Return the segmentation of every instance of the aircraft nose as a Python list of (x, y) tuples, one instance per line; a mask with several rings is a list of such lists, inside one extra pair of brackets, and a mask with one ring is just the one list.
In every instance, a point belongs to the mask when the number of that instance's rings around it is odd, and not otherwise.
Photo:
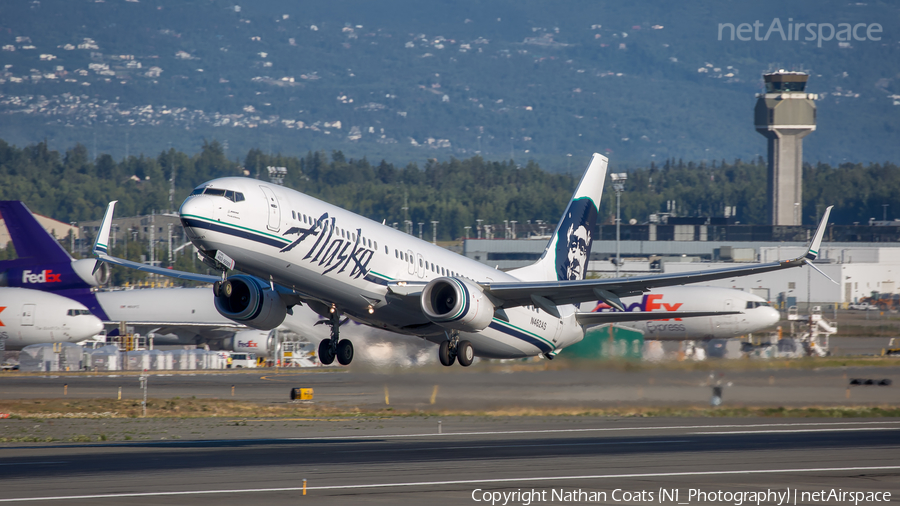
[(179, 210), (180, 216), (185, 227), (190, 227), (191, 220), (198, 219), (211, 219), (213, 214), (213, 203), (210, 198), (202, 195), (190, 196), (184, 201)]
[(92, 337), (100, 333), (104, 328), (101, 320), (93, 315), (78, 315), (78, 322), (73, 330), (77, 330), (79, 332), (73, 332), (72, 338), (73, 336), (72, 342), (78, 342)]
[(759, 308), (766, 310), (765, 315), (767, 325), (773, 325), (779, 321), (781, 316), (778, 310), (772, 307)]

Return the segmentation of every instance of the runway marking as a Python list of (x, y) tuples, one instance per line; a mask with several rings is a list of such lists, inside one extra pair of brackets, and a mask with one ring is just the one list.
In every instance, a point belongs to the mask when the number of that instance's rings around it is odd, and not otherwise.
[[(659, 441), (631, 441), (601, 442), (587, 443), (583, 442), (573, 443), (526, 444), (508, 445), (488, 445), (443, 447), (417, 448), (396, 449), (391, 451), (422, 451), (453, 450), (486, 449), (515, 448), (550, 447), (577, 446), (623, 445), (675, 443), (687, 443), (692, 442), (689, 440), (663, 440)], [(338, 451), (333, 453), (355, 453), (378, 452), (383, 452), (383, 449), (375, 449), (371, 450)]]
[(770, 430), (731, 431), (713, 431), (691, 432), (690, 434), (704, 435), (725, 434), (759, 434), (782, 433), (798, 433), (823, 432), (865, 431), (886, 430), (899, 430), (895, 427), (855, 427), (853, 428), (837, 428), (831, 429), (823, 428)]
[[(377, 439), (422, 438), (432, 437), (451, 438), (461, 436), (542, 434), (567, 433), (610, 432), (684, 429), (779, 427), (855, 425), (900, 424), (900, 421), (881, 421), (879, 422), (825, 422), (762, 424), (745, 424), (633, 427), (528, 430), (504, 431), (448, 432), (445, 427), (441, 433), (397, 434), (373, 435), (356, 434), (341, 436), (272, 438), (250, 439), (205, 439), (183, 440), (149, 440), (145, 441), (71, 444), (44, 446), (39, 448), (118, 447), (143, 446), (183, 446), (238, 443), (267, 443), (289, 441), (308, 441), (306, 442)], [(900, 427), (863, 427), (856, 430), (898, 430)], [(733, 432), (719, 431), (710, 431), (706, 432), (687, 432), (686, 434), (729, 434)], [(32, 449), (36, 448), (31, 446), (7, 447), (5, 448)], [(830, 429), (820, 429), (822, 431), (840, 431), (842, 428)], [(315, 421), (324, 419), (297, 419), (301, 421)], [(262, 421), (249, 418), (238, 421)], [(736, 434), (748, 433), (743, 431), (735, 431)], [(290, 421), (295, 419), (280, 419), (284, 421)], [(348, 421), (339, 419), (337, 421)]]
[[(716, 471), (675, 472), (569, 476), (552, 476), (488, 479), (432, 481), (322, 486), (306, 486), (307, 492), (316, 491), (411, 487), (482, 484), (568, 480), (650, 478), (697, 476), (712, 476), (758, 474), (808, 473), (821, 472), (874, 471), (900, 470), (900, 466), (873, 466), (865, 467), (817, 468)], [(0, 503), (63, 500), (80, 500), (89, 499), (174, 496), (251, 493), (286, 492), (303, 491), (303, 486), (298, 487), (239, 489), (225, 489), (186, 491), (116, 493), (84, 495), (29, 497), (0, 499)]]
[(61, 464), (65, 464), (69, 462), (65, 461), (47, 461), (45, 462), (10, 462), (0, 463), (0, 466), (13, 466), (34, 465), (42, 465)]
[[(782, 427), (809, 426), (856, 425), (891, 424), (900, 424), (900, 421), (877, 422), (819, 422), (797, 423), (761, 424), (694, 425), (690, 426), (669, 426), (635, 427), (591, 428), (575, 429), (552, 429), (530, 430), (496, 431), (448, 432), (445, 427), (441, 433), (403, 434), (369, 435), (334, 436), (315, 438), (285, 438), (289, 440), (331, 440), (352, 438), (356, 439), (428, 437), (435, 436), (501, 435), (556, 433), (608, 432), (654, 430), (692, 429), (729, 428)], [(898, 428), (884, 428), (881, 430), (895, 430)]]

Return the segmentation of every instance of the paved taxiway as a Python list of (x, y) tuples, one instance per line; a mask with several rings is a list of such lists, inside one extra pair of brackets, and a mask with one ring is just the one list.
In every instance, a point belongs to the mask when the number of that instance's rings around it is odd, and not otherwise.
[[(551, 500), (553, 491), (606, 492), (606, 499), (593, 504), (623, 504), (622, 493), (644, 493), (644, 499), (631, 504), (731, 504), (735, 502), (687, 500), (691, 488), (710, 492), (831, 491), (891, 492), (894, 501), (900, 494), (900, 462), (896, 459), (900, 420), (659, 419), (614, 419), (587, 417), (449, 417), (442, 420), (442, 434), (437, 434), (436, 418), (408, 417), (343, 423), (339, 421), (253, 421), (268, 437), (198, 441), (160, 441), (141, 443), (6, 446), (0, 450), (0, 503), (85, 505), (158, 504), (244, 505), (249, 504), (471, 504), (485, 492), (544, 491), (547, 500), (531, 504), (562, 504)], [(679, 500), (659, 501), (660, 489), (678, 490)], [(307, 496), (302, 495), (302, 480), (307, 479)]]
[[(725, 384), (723, 397), (727, 405), (762, 406), (783, 406), (900, 404), (900, 364), (895, 367), (827, 368), (807, 370), (734, 370), (713, 374), (708, 371), (649, 369), (636, 370), (605, 369), (602, 364), (558, 370), (544, 370), (539, 367), (512, 365), (508, 367), (474, 366), (468, 369), (432, 367), (385, 374), (356, 369), (262, 370), (233, 373), (208, 373), (192, 375), (150, 375), (149, 396), (160, 400), (174, 397), (221, 398), (267, 403), (286, 403), (292, 387), (310, 387), (314, 389), (315, 403), (349, 409), (375, 410), (389, 407), (405, 410), (454, 410), (477, 411), (505, 409), (596, 409), (620, 406), (678, 406), (707, 404), (711, 396), (710, 381)], [(123, 399), (138, 399), (142, 396), (137, 375), (78, 375), (64, 376), (7, 376), (0, 381), (0, 399), (57, 398), (65, 393), (71, 398), (116, 398), (121, 386)], [(892, 386), (863, 386), (847, 388), (852, 378), (891, 380)]]

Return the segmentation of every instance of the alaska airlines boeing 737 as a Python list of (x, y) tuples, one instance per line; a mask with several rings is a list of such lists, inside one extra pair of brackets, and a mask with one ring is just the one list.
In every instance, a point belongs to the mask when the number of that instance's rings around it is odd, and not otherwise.
[[(172, 271), (108, 256), (107, 246), (115, 202), (109, 203), (93, 251), (103, 261), (179, 278), (214, 282), (215, 306), (222, 315), (255, 328), (268, 329), (279, 325), (295, 305), (305, 304), (328, 319), (332, 337), (321, 342), (318, 356), (323, 363), (351, 363), (354, 345), (339, 336), (344, 316), (374, 327), (422, 337), (439, 344), (439, 360), (445, 365), (470, 365), (475, 356), (491, 358), (516, 358), (542, 354), (548, 358), (583, 338), (585, 327), (604, 323), (733, 314), (740, 311), (706, 312), (668, 311), (626, 312), (621, 297), (640, 295), (649, 289), (798, 267), (816, 258), (831, 207), (826, 211), (806, 254), (793, 260), (699, 272), (599, 280), (585, 279), (608, 161), (605, 156), (594, 154), (542, 257), (533, 265), (505, 273), (296, 191), (250, 178), (226, 177), (199, 185), (180, 207), (180, 216), (187, 234), (204, 262), (223, 271), (220, 277)], [(577, 304), (600, 299), (618, 311), (610, 312), (582, 312)], [(238, 270), (244, 273), (225, 277), (226, 270)]]

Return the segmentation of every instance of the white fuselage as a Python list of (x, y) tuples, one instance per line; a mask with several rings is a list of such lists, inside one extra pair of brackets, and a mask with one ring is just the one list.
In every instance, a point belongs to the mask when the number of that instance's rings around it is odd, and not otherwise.
[(0, 291), (0, 339), (5, 340), (6, 350), (18, 350), (31, 344), (64, 342), (77, 343), (99, 334), (103, 327), (100, 319), (92, 315), (84, 305), (66, 297), (43, 291), (21, 288), (2, 287)]
[[(187, 198), (181, 208), (181, 217), (188, 235), (197, 247), (207, 252), (222, 251), (234, 260), (237, 269), (295, 290), (307, 298), (332, 304), (354, 319), (378, 328), (421, 336), (435, 342), (445, 340), (444, 329), (430, 322), (416, 304), (390, 304), (387, 283), (402, 281), (424, 283), (441, 276), (465, 277), (478, 282), (519, 281), (513, 276), (296, 191), (247, 178), (225, 178), (212, 181), (206, 185), (242, 193), (244, 200), (236, 202), (220, 196), (196, 195)], [(482, 357), (513, 358), (553, 352), (582, 339), (584, 332), (574, 319), (575, 305), (559, 306), (561, 318), (555, 318), (542, 310), (525, 307), (507, 309), (508, 322), (496, 318), (481, 332), (461, 333), (459, 338), (471, 341), (477, 354)], [(318, 221), (320, 225), (317, 235), (303, 233)]]
[[(677, 286), (654, 289), (643, 296), (622, 298), (626, 311), (741, 311), (741, 314), (632, 322), (624, 322), (617, 324), (643, 331), (645, 339), (668, 340), (692, 340), (736, 337), (763, 330), (772, 326), (781, 318), (779, 312), (759, 296), (738, 290), (705, 286)], [(592, 310), (597, 311), (609, 311), (610, 307), (599, 301)]]

